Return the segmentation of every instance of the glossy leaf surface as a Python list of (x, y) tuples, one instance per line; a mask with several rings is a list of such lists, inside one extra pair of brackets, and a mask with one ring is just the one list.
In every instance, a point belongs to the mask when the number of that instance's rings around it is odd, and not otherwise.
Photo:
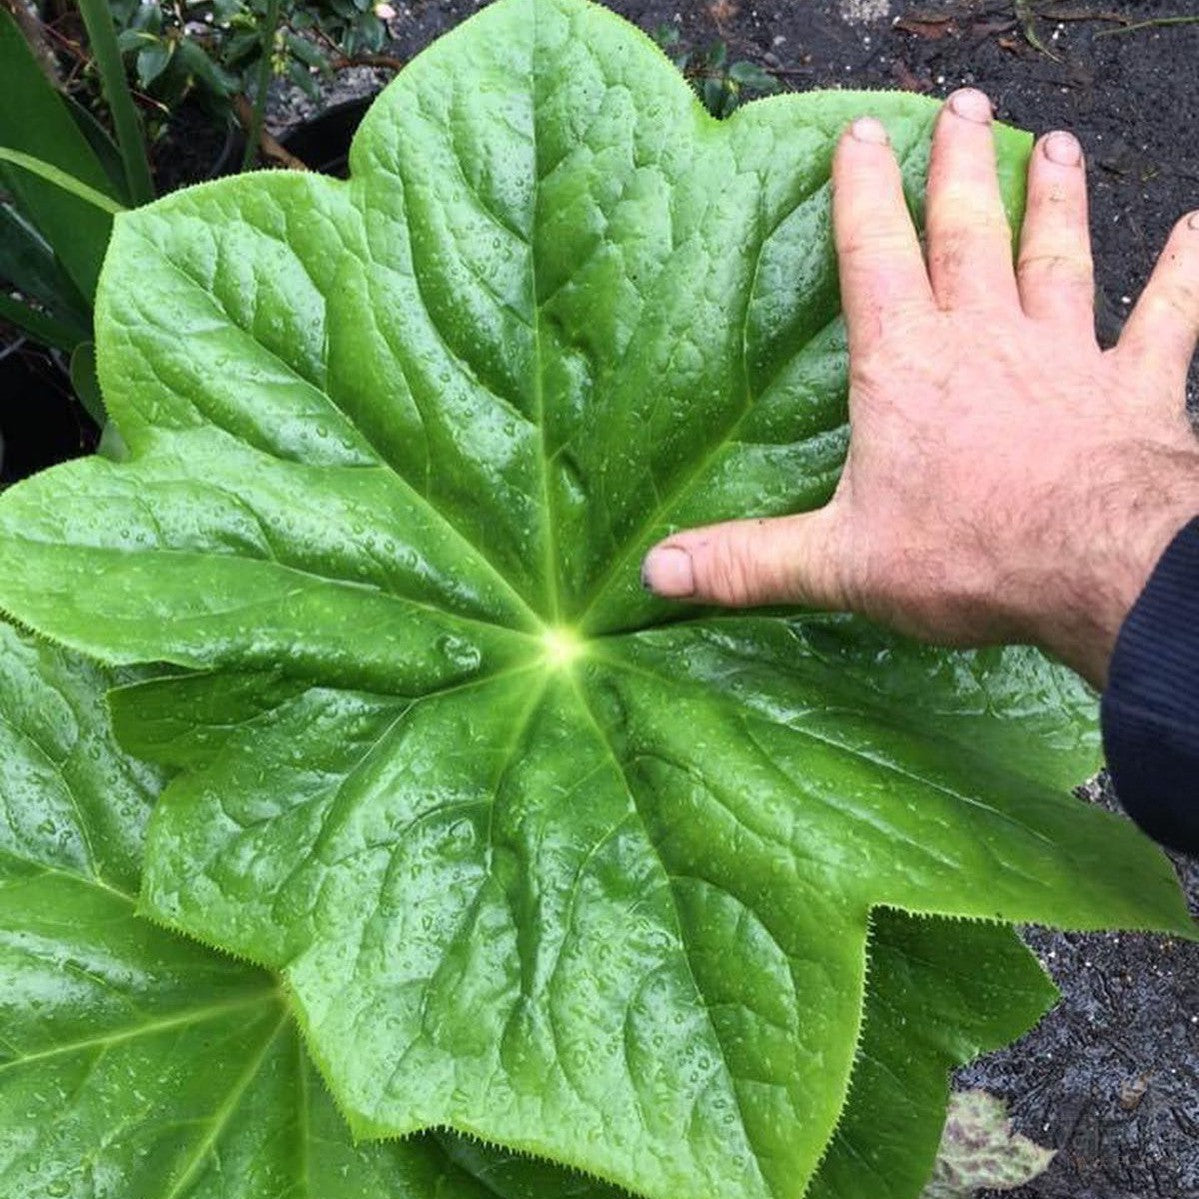
[[(825, 1157), (806, 1194), (808, 1199), (932, 1199), (921, 1187), (937, 1160), (936, 1177), (964, 1177), (960, 1164), (975, 1127), (962, 1122), (963, 1104), (951, 1105), (951, 1118), (958, 1117), (942, 1138), (950, 1068), (1015, 1039), (1039, 1019), (1057, 998), (1057, 991), (1012, 930), (999, 925), (914, 916), (882, 909), (874, 917), (863, 1029), (847, 1104)], [(504, 1199), (617, 1199), (618, 1190), (450, 1135), (438, 1136), (448, 1155)]]
[[(501, 0), (415, 61), (370, 111), (352, 150), (350, 183), (277, 172), (204, 185), (119, 219), (99, 298), (98, 358), (106, 405), (130, 449), (129, 461), (72, 463), (12, 490), (0, 504), (0, 603), (40, 631), (114, 663), (163, 661), (198, 672), (125, 692), (117, 713), (128, 747), (180, 769), (153, 821), (145, 901), (157, 917), (283, 973), (318, 1063), (359, 1134), (391, 1135), (441, 1125), (568, 1164), (651, 1197), (797, 1198), (814, 1176), (843, 1109), (861, 1026), (871, 912), (881, 905), (920, 913), (1073, 926), (1190, 927), (1167, 862), (1130, 826), (1065, 794), (1096, 760), (1091, 697), (1031, 651), (952, 656), (885, 639), (858, 622), (813, 615), (708, 616), (667, 607), (638, 587), (644, 547), (677, 524), (810, 508), (828, 496), (845, 450), (845, 356), (829, 230), (828, 165), (838, 131), (865, 107), (885, 120), (918, 195), (934, 105), (909, 95), (811, 94), (750, 105), (722, 124), (708, 117), (657, 49), (610, 14), (575, 0)], [(1028, 138), (999, 132), (1005, 194), (1016, 210)]]

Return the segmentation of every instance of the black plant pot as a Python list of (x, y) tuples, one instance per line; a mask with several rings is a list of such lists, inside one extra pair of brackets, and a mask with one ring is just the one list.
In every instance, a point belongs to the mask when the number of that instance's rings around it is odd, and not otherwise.
[(65, 365), (58, 355), (21, 338), (0, 348), (0, 486), (6, 486), (57, 463), (92, 452), (99, 442), (100, 430), (75, 396)]
[(330, 108), (313, 120), (297, 126), (281, 139), (284, 146), (312, 170), (343, 179), (348, 175), (348, 155), (350, 143), (357, 128), (375, 97), (371, 95), (348, 101)]
[(160, 195), (192, 183), (218, 178), (235, 173), (240, 169), (245, 143), (243, 131), (229, 118), (222, 119), (197, 103), (187, 102), (172, 117), (164, 137), (155, 147), (153, 158), (155, 181)]

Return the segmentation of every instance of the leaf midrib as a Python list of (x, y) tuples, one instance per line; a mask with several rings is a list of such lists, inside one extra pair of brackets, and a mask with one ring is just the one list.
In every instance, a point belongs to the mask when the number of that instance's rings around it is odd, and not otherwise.
[(548, 451), (545, 405), (545, 368), (541, 329), (542, 321), (542, 307), (538, 292), (538, 273), (535, 234), (540, 213), (541, 181), (538, 167), (539, 127), (538, 78), (537, 65), (540, 42), (538, 16), (538, 8), (534, 4), (531, 17), (532, 41), (530, 59), (529, 92), (531, 97), (532, 214), (533, 233), (528, 242), (529, 283), (532, 311), (534, 418), (538, 429), (541, 500), (544, 523), (544, 567), (550, 620), (556, 624), (561, 617), (561, 589), (557, 548), (556, 511), (550, 477), (551, 457)]
[[(688, 948), (688, 942), (682, 931), (682, 919), (673, 885), (674, 877), (647, 830), (646, 844), (650, 847), (668, 885), (666, 889), (670, 897), (675, 934), (693, 991), (700, 1000), (712, 1039), (719, 1051), (721, 1061), (737, 1111), (745, 1142), (751, 1153), (763, 1194), (769, 1194), (770, 1190), (762, 1166), (762, 1161), (746, 1120), (735, 1074), (729, 1062), (725, 1046), (711, 1017), (708, 999), (697, 980)], [(600, 747), (610, 760), (639, 820), (645, 824), (635, 790), (610, 738), (604, 729), (573, 672), (568, 672), (570, 684), (582, 712), (593, 728)]]

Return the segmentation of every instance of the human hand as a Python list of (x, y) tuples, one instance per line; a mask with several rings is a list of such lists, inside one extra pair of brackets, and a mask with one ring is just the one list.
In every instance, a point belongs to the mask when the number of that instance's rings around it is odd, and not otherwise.
[(1095, 338), (1086, 186), (1081, 147), (1070, 133), (1051, 133), (1036, 144), (1029, 167), (1027, 206), (1016, 269), (997, 179), (989, 99), (969, 88), (950, 97), (935, 126), (927, 193), (927, 266), (904, 201), (900, 173), (880, 122), (861, 118), (840, 140), (833, 167), (834, 228), (849, 346), (851, 443), (843, 475), (831, 503), (817, 512), (768, 520), (730, 522), (672, 535), (649, 552), (642, 571), (647, 587), (662, 596), (733, 606), (783, 602), (859, 612), (922, 639), (950, 645), (1037, 643), (1102, 687), (1118, 630), (1169, 540), (1199, 509), (1199, 445), (1185, 411), (1186, 376), (1199, 334), (1199, 211), (1179, 222), (1115, 349), (1102, 351)]

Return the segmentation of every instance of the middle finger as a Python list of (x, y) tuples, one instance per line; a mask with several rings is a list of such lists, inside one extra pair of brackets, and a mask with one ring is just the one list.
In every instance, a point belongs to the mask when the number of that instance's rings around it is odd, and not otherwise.
[(981, 91), (964, 88), (951, 96), (939, 116), (933, 138), (927, 194), (926, 222), (930, 280), (941, 309), (1001, 304), (1018, 305), (1018, 295), (1012, 257), (1012, 237), (1003, 207), (996, 166), (991, 103)]

